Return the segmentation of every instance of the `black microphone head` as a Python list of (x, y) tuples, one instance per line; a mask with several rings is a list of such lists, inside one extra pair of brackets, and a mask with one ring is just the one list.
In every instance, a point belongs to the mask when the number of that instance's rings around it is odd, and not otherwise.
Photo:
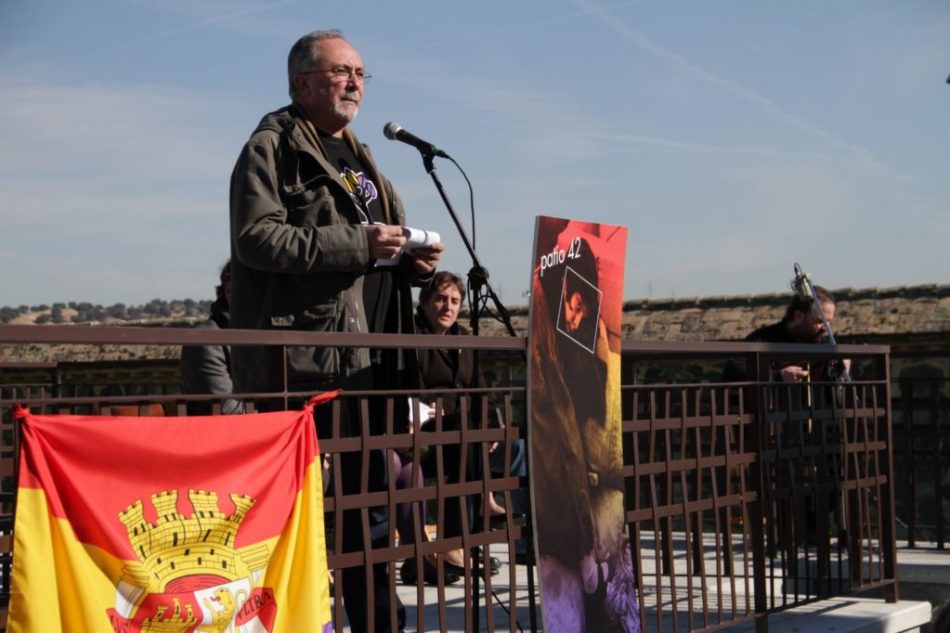
[(396, 140), (398, 132), (403, 129), (401, 125), (394, 121), (389, 121), (384, 127), (383, 131), (386, 138), (390, 140)]

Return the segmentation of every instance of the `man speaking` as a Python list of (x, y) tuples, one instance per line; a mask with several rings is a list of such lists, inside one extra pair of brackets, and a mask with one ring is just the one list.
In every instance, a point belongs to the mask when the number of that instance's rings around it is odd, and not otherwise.
[[(357, 116), (369, 75), (358, 52), (336, 29), (306, 34), (293, 45), (288, 58), (290, 105), (264, 116), (243, 149), (232, 174), (230, 196), (232, 267), (232, 328), (348, 332), (412, 332), (411, 284), (428, 281), (444, 248), (439, 244), (403, 253), (405, 211), (390, 182), (381, 175), (366, 148), (347, 126)], [(332, 388), (406, 387), (399, 376), (412, 377), (416, 366), (395, 352), (370, 354), (367, 349), (299, 347), (287, 349), (286, 380), (289, 391), (317, 391)], [(388, 586), (385, 565), (374, 566), (374, 589), (367, 588), (362, 568), (344, 569), (343, 596), (352, 631), (367, 631), (367, 593), (373, 597), (375, 629), (390, 631)], [(280, 348), (235, 347), (232, 359), (236, 392), (282, 391), (285, 365)], [(358, 510), (345, 515), (344, 550), (353, 551), (387, 544), (388, 528), (385, 508), (370, 509), (371, 543), (363, 542)], [(359, 492), (360, 454), (343, 454), (343, 492)], [(371, 489), (385, 488), (385, 462), (375, 453), (370, 459)], [(344, 434), (357, 434), (360, 421), (355, 404), (344, 408)], [(397, 627), (401, 628), (404, 614), (400, 604)], [(373, 427), (382, 421), (371, 413)]]

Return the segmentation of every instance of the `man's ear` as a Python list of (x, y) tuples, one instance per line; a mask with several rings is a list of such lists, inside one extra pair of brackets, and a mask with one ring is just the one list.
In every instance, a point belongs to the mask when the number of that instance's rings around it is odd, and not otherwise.
[(293, 81), (295, 89), (295, 94), (301, 96), (308, 96), (310, 92), (308, 83), (305, 75), (299, 74), (294, 76)]

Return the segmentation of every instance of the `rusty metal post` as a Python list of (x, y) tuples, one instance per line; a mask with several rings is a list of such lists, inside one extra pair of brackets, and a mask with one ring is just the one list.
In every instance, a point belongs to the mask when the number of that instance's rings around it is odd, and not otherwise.
[(749, 506), (753, 555), (753, 580), (755, 623), (756, 633), (768, 633), (768, 598), (766, 580), (765, 522), (766, 518), (765, 505), (769, 497), (766, 493), (766, 486), (763, 457), (766, 446), (764, 426), (766, 422), (765, 399), (762, 392), (769, 379), (769, 365), (763, 362), (760, 353), (747, 354), (746, 367), (754, 367), (755, 383), (751, 391), (751, 399), (747, 404), (751, 410), (756, 410), (755, 419), (751, 426), (751, 439), (756, 458), (751, 467), (751, 478), (756, 495), (754, 501)]

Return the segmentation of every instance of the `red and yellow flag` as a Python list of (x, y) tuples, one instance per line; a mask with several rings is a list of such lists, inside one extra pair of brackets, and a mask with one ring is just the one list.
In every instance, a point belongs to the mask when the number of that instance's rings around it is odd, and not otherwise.
[(67, 631), (142, 632), (266, 632), (331, 630), (331, 617), (324, 532), (320, 460), (311, 407), (337, 394), (330, 393), (299, 411), (227, 416), (158, 418), (34, 415), (20, 409), (22, 441), (15, 526), (13, 575), (9, 627), (10, 633)]

